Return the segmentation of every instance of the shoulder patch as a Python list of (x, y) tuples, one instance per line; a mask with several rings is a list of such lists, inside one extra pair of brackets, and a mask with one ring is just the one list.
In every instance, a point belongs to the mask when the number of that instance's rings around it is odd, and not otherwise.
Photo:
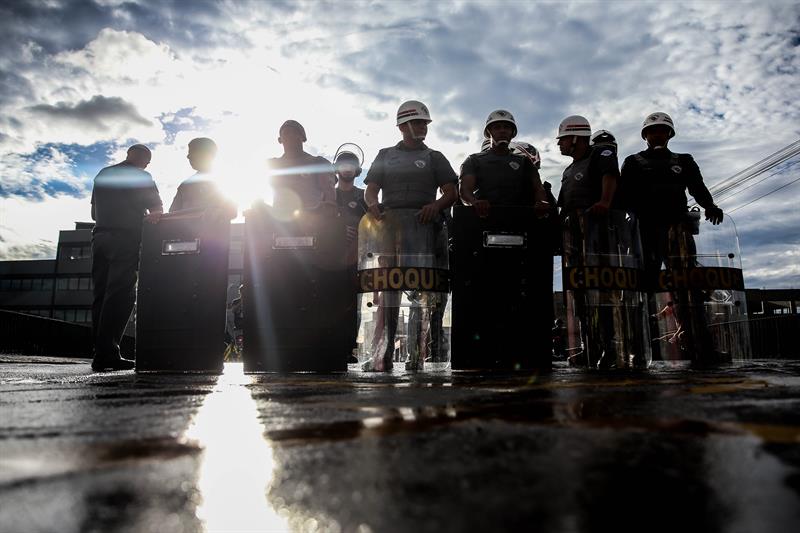
[(512, 169), (516, 171), (517, 170), (520, 168), (520, 164), (518, 162), (514, 161), (511, 161), (510, 160), (509, 165)]
[(416, 167), (421, 169), (425, 167), (426, 165), (426, 164), (424, 160), (415, 160), (414, 163)]
[(672, 171), (676, 174), (680, 174), (682, 171), (682, 167), (678, 165), (673, 165), (671, 168)]
[(613, 151), (609, 149), (608, 149), (601, 151), (600, 155), (603, 156), (607, 157), (612, 155), (613, 153)]

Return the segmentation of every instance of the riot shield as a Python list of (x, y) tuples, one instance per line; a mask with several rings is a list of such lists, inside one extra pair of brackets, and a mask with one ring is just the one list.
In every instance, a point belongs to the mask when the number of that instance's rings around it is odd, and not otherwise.
[(137, 293), (136, 348), (136, 372), (221, 372), (223, 367), (227, 283), (230, 239), (230, 220), (196, 214), (176, 214), (164, 214), (157, 224), (145, 223), (143, 227), (140, 269)]
[(377, 220), (369, 214), (363, 217), (359, 226), (359, 301), (358, 368), (365, 371), (390, 371), (398, 364), (411, 371), (445, 369), (449, 364), (449, 312), (448, 304), (449, 280), (447, 238), (447, 228), (441, 221), (425, 224), (419, 223), (416, 209), (397, 209), (384, 212), (383, 219)]
[(245, 212), (245, 248), (242, 299), (244, 311), (243, 363), (245, 372), (342, 372), (346, 370), (347, 358), (353, 347), (348, 345), (352, 337), (347, 321), (349, 309), (354, 305), (345, 261), (346, 247), (346, 231), (341, 218), (308, 211), (300, 212), (287, 219), (265, 204)]
[(689, 361), (701, 365), (716, 364), (751, 359), (751, 353), (744, 286), (738, 237), (733, 221), (727, 216), (722, 224), (716, 226), (702, 219), (700, 211), (689, 211), (683, 221), (662, 228), (659, 235), (651, 229), (646, 237), (657, 240), (658, 247), (653, 252), (660, 270), (651, 282), (654, 286), (651, 306), (654, 336), (653, 341), (660, 358), (667, 361)]
[(647, 300), (641, 248), (636, 218), (629, 213), (611, 210), (607, 215), (572, 213), (564, 219), (564, 245), (562, 259), (562, 268), (566, 321), (566, 341), (570, 364), (593, 369), (645, 369), (651, 363), (647, 314)]
[(452, 350), (451, 365), (454, 370), (490, 369), (507, 370), (534, 369), (547, 370), (551, 369), (551, 331), (553, 319), (553, 260), (547, 219), (537, 219), (531, 207), (492, 207), (488, 218), (479, 218), (473, 207), (457, 206), (453, 210), (451, 238), (452, 251), (453, 303)]

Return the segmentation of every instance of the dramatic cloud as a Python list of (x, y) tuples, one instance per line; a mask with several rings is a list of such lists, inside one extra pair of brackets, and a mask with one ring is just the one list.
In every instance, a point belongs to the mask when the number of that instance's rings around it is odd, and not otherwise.
[(128, 122), (148, 126), (152, 125), (151, 121), (141, 117), (133, 105), (118, 97), (112, 97), (108, 98), (97, 94), (88, 101), (81, 101), (74, 105), (60, 102), (55, 105), (42, 104), (29, 107), (28, 109), (45, 120), (56, 122), (65, 122), (79, 127), (93, 129), (102, 135), (114, 129), (115, 124)]
[[(499, 2), (321, 2), (316, 0), (276, 2), (140, 2), (105, 0), (20, 3), (0, 6), (0, 27), (5, 37), (0, 46), (0, 187), (4, 198), (45, 203), (51, 199), (88, 195), (87, 183), (102, 165), (119, 159), (130, 142), (146, 142), (155, 150), (151, 169), (168, 204), (178, 182), (192, 172), (185, 163), (185, 146), (192, 135), (212, 135), (220, 145), (219, 163), (229, 189), (241, 202), (264, 191), (263, 160), (280, 152), (276, 127), (288, 117), (302, 121), (309, 135), (308, 151), (331, 157), (340, 143), (353, 140), (365, 148), (367, 167), (379, 148), (398, 142), (393, 120), (398, 103), (413, 98), (426, 101), (433, 115), (428, 144), (444, 152), (455, 168), (481, 144), (484, 118), (494, 108), (509, 108), (518, 120), (520, 138), (537, 146), (543, 154), (542, 174), (559, 190), (561, 173), (570, 160), (560, 156), (553, 139), (558, 122), (568, 114), (583, 114), (596, 127), (616, 133), (622, 157), (644, 148), (638, 130), (645, 115), (659, 109), (674, 116), (678, 133), (670, 145), (675, 151), (692, 153), (712, 186), (800, 137), (800, 7), (796, 3), (662, 2), (543, 3)], [(748, 284), (763, 286), (800, 286), (795, 256), (782, 252), (798, 249), (800, 215), (794, 202), (800, 183), (746, 206), (748, 202), (792, 180), (798, 169), (787, 165), (761, 183), (719, 202), (732, 213), (741, 235)], [(107, 161), (87, 160), (76, 146), (103, 147)]]

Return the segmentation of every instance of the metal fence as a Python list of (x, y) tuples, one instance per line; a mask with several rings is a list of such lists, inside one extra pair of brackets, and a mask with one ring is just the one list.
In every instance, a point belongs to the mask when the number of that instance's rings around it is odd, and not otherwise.
[(760, 317), (753, 317), (749, 318), (752, 352), (754, 357), (759, 358), (800, 359), (800, 314), (792, 315), (775, 315)]

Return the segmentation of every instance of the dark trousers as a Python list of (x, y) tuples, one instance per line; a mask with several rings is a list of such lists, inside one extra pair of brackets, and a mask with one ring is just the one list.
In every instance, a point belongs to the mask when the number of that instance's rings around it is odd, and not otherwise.
[(120, 356), (119, 344), (135, 303), (135, 290), (139, 260), (140, 241), (139, 232), (119, 231), (103, 231), (94, 234), (92, 240), (92, 277), (94, 285), (92, 317), (94, 348), (94, 359), (101, 360), (115, 359)]

